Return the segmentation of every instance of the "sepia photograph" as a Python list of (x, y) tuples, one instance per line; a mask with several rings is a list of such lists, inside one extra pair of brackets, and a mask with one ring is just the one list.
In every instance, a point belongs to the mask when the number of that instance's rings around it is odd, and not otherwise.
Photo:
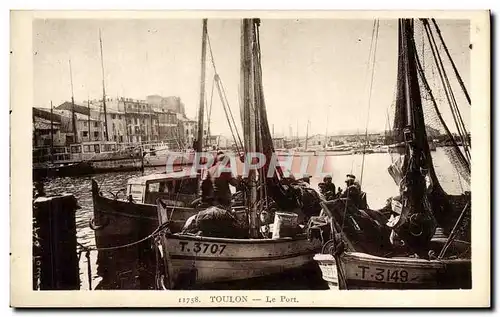
[[(29, 58), (29, 67), (12, 70), (12, 142), (15, 130), (22, 130), (23, 141), (12, 145), (11, 185), (20, 208), (11, 212), (11, 237), (32, 232), (32, 239), (11, 243), (11, 264), (22, 261), (24, 286), (14, 286), (12, 280), (19, 267), (11, 271), (11, 302), (26, 303), (40, 294), (63, 290), (78, 297), (103, 296), (101, 291), (150, 291), (157, 300), (169, 297), (169, 306), (326, 306), (339, 304), (333, 297), (349, 296), (360, 307), (369, 295), (349, 290), (422, 292), (459, 291), (473, 303), (489, 304), (489, 188), (481, 188), (481, 177), (489, 177), (489, 13), (480, 11), (455, 13), (417, 12), (328, 14), (274, 13), (230, 13), (162, 14), (160, 10), (151, 15), (57, 12), (11, 12), (11, 34), (24, 34), (10, 52), (18, 65)], [(110, 292), (115, 299), (105, 305), (132, 305), (133, 298)], [(85, 300), (83, 306), (100, 306), (95, 302)], [(32, 200), (26, 199), (31, 185)]]

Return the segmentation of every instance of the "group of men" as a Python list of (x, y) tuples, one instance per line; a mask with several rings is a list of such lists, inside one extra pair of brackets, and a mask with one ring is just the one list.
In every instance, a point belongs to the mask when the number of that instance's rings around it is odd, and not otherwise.
[(339, 186), (338, 190), (335, 185), (332, 181), (332, 176), (328, 175), (323, 178), (323, 182), (319, 184), (320, 191), (326, 200), (332, 200), (338, 198), (347, 198), (351, 200), (358, 208), (363, 209), (367, 208), (366, 198), (366, 194), (362, 191), (359, 182), (356, 181), (356, 177), (352, 174), (347, 174), (345, 184), (346, 182), (346, 188), (343, 192)]
[[(242, 178), (234, 177), (228, 169), (221, 171), (220, 169), (224, 167), (229, 168), (229, 162), (223, 152), (219, 151), (215, 162), (207, 171), (202, 181), (201, 186), (202, 195), (201, 200), (204, 205), (217, 205), (226, 208), (231, 207), (232, 195), (230, 185), (240, 189), (242, 182)], [(336, 187), (332, 180), (332, 176), (328, 175), (323, 178), (323, 182), (319, 184), (320, 192), (326, 200), (332, 200), (338, 198), (349, 198), (358, 208), (363, 209), (367, 208), (366, 201), (366, 194), (362, 192), (360, 184), (356, 181), (356, 177), (352, 174), (346, 174), (346, 190)], [(311, 175), (305, 175), (301, 179), (297, 180), (299, 184), (306, 186), (310, 186)]]

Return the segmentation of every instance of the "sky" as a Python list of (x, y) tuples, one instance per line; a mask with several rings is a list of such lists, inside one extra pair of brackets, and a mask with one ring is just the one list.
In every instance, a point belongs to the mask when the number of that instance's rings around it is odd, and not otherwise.
[[(288, 135), (291, 127), (294, 134), (305, 135), (308, 120), (310, 121), (309, 134), (339, 133), (347, 131), (382, 131), (387, 128), (387, 109), (393, 103), (396, 84), (397, 52), (397, 20), (380, 20), (374, 70), (368, 60), (374, 20), (322, 19), (262, 19), (260, 30), (264, 93), (267, 107), (269, 124), (277, 135)], [(194, 119), (199, 105), (201, 62), (201, 45), (202, 21), (198, 19), (164, 20), (138, 19), (51, 19), (33, 21), (34, 106), (49, 107), (51, 100), (55, 106), (71, 99), (69, 59), (71, 63), (75, 102), (102, 97), (102, 76), (99, 42), (99, 28), (102, 34), (104, 75), (107, 96), (145, 99), (147, 95), (179, 96), (184, 103), (187, 116)], [(240, 80), (240, 19), (210, 19), (207, 25), (215, 63), (237, 123), (240, 128), (238, 87)], [(438, 20), (445, 41), (466, 86), (470, 89), (470, 53), (469, 20)], [(214, 90), (211, 123), (212, 134), (231, 135), (221, 103)], [(210, 101), (214, 71), (207, 55), (206, 98)], [(465, 123), (469, 126), (470, 108), (466, 105), (460, 90), (455, 90)], [(373, 69), (373, 82), (370, 99), (368, 88)], [(451, 117), (445, 113), (445, 119)]]

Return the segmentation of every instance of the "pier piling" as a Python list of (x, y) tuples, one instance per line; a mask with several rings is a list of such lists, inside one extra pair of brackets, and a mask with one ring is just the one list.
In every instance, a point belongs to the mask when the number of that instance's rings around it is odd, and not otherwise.
[(36, 236), (34, 240), (34, 247), (37, 251), (35, 255), (33, 273), (34, 273), (33, 288), (41, 290), (77, 290), (80, 288), (79, 267), (77, 248), (75, 211), (79, 208), (77, 202), (74, 196), (70, 194), (46, 197), (38, 197), (34, 202), (34, 232)]

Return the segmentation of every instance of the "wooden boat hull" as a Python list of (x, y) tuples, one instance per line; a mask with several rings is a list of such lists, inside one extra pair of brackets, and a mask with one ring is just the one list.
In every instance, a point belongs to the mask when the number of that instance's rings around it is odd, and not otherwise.
[(34, 165), (33, 170), (33, 178), (37, 179), (53, 177), (76, 177), (100, 173), (115, 172), (136, 171), (142, 168), (141, 160), (136, 158), (121, 158), (117, 159), (109, 159), (86, 161), (75, 162), (64, 164), (58, 164), (50, 165), (44, 164)]
[[(115, 241), (129, 241), (125, 243), (137, 241), (148, 236), (158, 227), (159, 223), (157, 213), (156, 205), (147, 204), (133, 203), (119, 199), (111, 199), (103, 196), (95, 189), (93, 189), (92, 197), (93, 195), (94, 217), (91, 225), (95, 230), (96, 243), (98, 247), (107, 247), (116, 245)], [(170, 230), (173, 232), (179, 232), (188, 218), (197, 213), (196, 209), (192, 208), (168, 206), (167, 211), (171, 218)]]
[(307, 266), (313, 262), (313, 256), (321, 247), (321, 242), (317, 240), (310, 241), (304, 236), (297, 238), (263, 239), (235, 239), (204, 237), (175, 234), (167, 234), (162, 239), (168, 251), (168, 262), (171, 268), (172, 280), (174, 288), (228, 281), (244, 280), (277, 274)]
[(88, 175), (86, 174), (92, 173), (92, 165), (86, 162), (73, 162), (75, 163), (49, 165), (45, 164), (38, 164), (33, 166), (33, 179), (38, 180), (38, 179), (56, 177), (66, 177)]
[(90, 162), (94, 173), (116, 172), (121, 171), (127, 171), (140, 170), (142, 166), (141, 160), (137, 158), (121, 158), (119, 159), (96, 160)]
[[(339, 256), (341, 272), (343, 276), (339, 276), (337, 264), (334, 257), (329, 254), (315, 254), (315, 259), (319, 265), (324, 279), (332, 289), (458, 289), (468, 289), (472, 288), (471, 263), (470, 259), (454, 259), (432, 260), (404, 257), (385, 258), (358, 252), (346, 252)], [(457, 243), (466, 244), (461, 241)]]
[(327, 282), (330, 289), (335, 290), (339, 290), (338, 271), (337, 264), (334, 257), (329, 254), (315, 254), (314, 259), (318, 264), (321, 271), (323, 280)]

